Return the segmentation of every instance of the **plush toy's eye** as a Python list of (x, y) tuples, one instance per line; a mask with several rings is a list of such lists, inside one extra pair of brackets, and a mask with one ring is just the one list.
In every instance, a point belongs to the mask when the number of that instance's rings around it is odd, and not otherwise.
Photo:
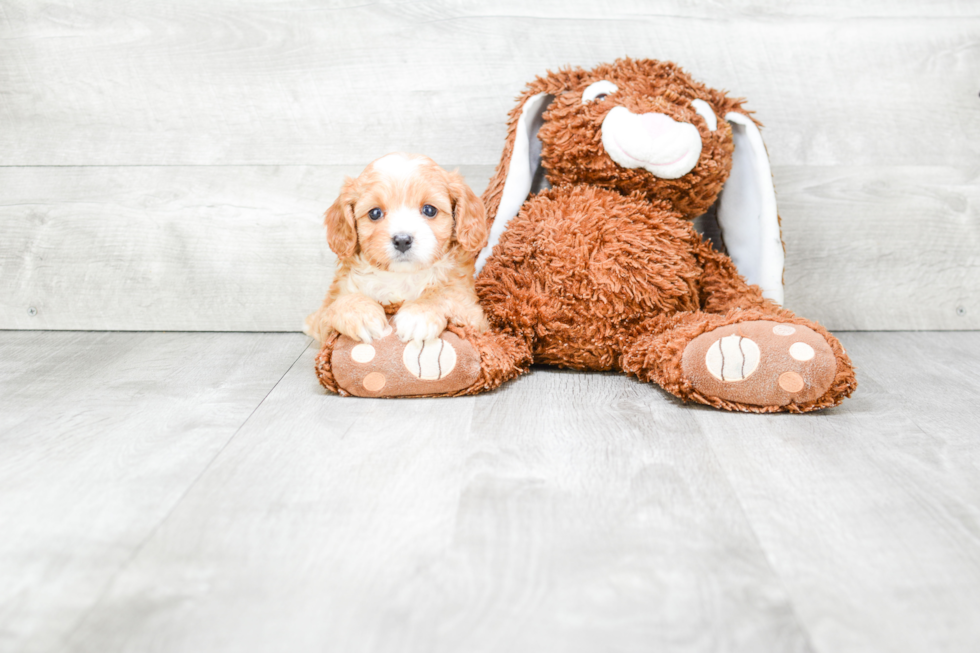
[(371, 209), (368, 213), (368, 217), (373, 221), (379, 220), (383, 217), (384, 213), (381, 209), (376, 207)]
[(691, 102), (692, 109), (704, 118), (710, 131), (714, 132), (717, 128), (717, 118), (714, 112), (708, 103), (700, 99), (696, 99)]
[(602, 80), (592, 84), (586, 88), (582, 95), (582, 100), (583, 104), (598, 100), (601, 101), (609, 95), (618, 91), (618, 87), (614, 84), (606, 80)]
[(431, 218), (435, 216), (438, 212), (437, 208), (430, 204), (426, 204), (422, 207), (421, 211), (425, 216)]

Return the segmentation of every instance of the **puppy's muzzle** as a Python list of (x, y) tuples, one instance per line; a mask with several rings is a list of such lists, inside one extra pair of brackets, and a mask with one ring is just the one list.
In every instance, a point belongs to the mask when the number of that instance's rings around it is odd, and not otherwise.
[(412, 235), (404, 233), (399, 233), (392, 236), (392, 242), (394, 246), (399, 252), (404, 253), (408, 251), (412, 247), (413, 239)]

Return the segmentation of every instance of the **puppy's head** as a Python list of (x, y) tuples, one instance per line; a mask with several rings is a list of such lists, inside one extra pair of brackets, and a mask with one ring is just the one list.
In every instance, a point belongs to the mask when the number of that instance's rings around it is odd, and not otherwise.
[(475, 258), (487, 241), (487, 226), (484, 206), (458, 173), (445, 171), (425, 156), (396, 153), (375, 160), (356, 178), (346, 179), (339, 197), (326, 213), (329, 246), (342, 259), (360, 253), (372, 265), (381, 269), (396, 271), (413, 271), (426, 268), (453, 250), (468, 258)]

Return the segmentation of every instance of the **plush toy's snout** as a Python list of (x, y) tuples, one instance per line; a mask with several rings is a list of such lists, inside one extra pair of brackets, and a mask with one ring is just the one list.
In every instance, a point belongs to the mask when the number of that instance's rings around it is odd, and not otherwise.
[(697, 128), (690, 123), (678, 122), (663, 113), (650, 113), (636, 114), (621, 105), (608, 112), (602, 124), (602, 143), (607, 153), (614, 162), (625, 168), (644, 168), (658, 178), (667, 179), (677, 179), (691, 171), (695, 166), (701, 154), (702, 142)]

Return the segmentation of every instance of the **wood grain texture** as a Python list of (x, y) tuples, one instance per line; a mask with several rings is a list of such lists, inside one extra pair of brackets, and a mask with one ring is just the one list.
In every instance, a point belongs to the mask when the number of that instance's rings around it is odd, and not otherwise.
[[(273, 166), (269, 167), (130, 167), (0, 168), (0, 220), (5, 234), (0, 250), (0, 328), (298, 331), (304, 317), (322, 302), (335, 260), (326, 245), (321, 215), (334, 198), (345, 174), (358, 174), (360, 166)], [(978, 173), (938, 167), (776, 167), (774, 171), (787, 250), (786, 306), (833, 329), (980, 329), (980, 230)], [(492, 166), (464, 166), (461, 170), (474, 190), (481, 192), (492, 173)]]
[(943, 449), (943, 455), (954, 461), (957, 469), (966, 471), (970, 464), (980, 471), (980, 427), (977, 423), (980, 412), (977, 399), (980, 394), (980, 335), (972, 333), (921, 334), (917, 333), (873, 334), (847, 334), (846, 338), (851, 355), (862, 362), (862, 369), (877, 387), (877, 392), (885, 392), (905, 405), (905, 415)]
[(695, 419), (706, 434), (771, 562), (778, 571), (817, 650), (830, 652), (895, 651), (974, 651), (980, 638), (980, 504), (977, 433), (977, 396), (980, 391), (980, 333), (866, 334), (844, 334), (842, 340), (859, 369), (859, 391), (840, 407), (799, 422), (786, 415), (757, 421), (701, 409)]
[(536, 75), (566, 64), (589, 66), (625, 55), (676, 61), (704, 82), (745, 97), (767, 128), (766, 137), (774, 163), (784, 165), (973, 165), (980, 155), (979, 88), (975, 72), (980, 62), (980, 22), (976, 2), (779, 3), (654, 2), (600, 3), (577, 0), (539, 2), (390, 2), (355, 5), (296, 0), (288, 3), (209, 0), (195, 3), (111, 1), (92, 3), (5, 1), (0, 24), (0, 165), (93, 165), (364, 164), (388, 150), (423, 151), (438, 160), (483, 166), (498, 161), (512, 98)]
[(4, 332), (0, 337), (0, 576), (0, 652), (54, 652), (164, 518), (300, 354), (310, 340), (294, 334), (132, 334)]
[(656, 651), (972, 652), (980, 636), (980, 451), (975, 398), (980, 390), (980, 333), (847, 333), (841, 338), (859, 369), (860, 390), (840, 407), (811, 415), (744, 415), (681, 404), (658, 389), (621, 376), (538, 369), (491, 394), (450, 400), (360, 400), (324, 395), (315, 378), (305, 337), (258, 334), (97, 334), (0, 332), (0, 524), (0, 650), (22, 652), (315, 651), (429, 653), (444, 651)]
[(786, 252), (785, 282), (787, 307), (835, 330), (980, 329), (980, 169), (961, 170), (948, 167), (832, 167), (825, 168), (803, 167), (775, 167), (774, 174)]
[(491, 395), (448, 400), (354, 400), (324, 395), (313, 376), (311, 349), (279, 384), (90, 613), (66, 645), (65, 651), (387, 651), (432, 653), (466, 651), (811, 651), (796, 617), (690, 413), (663, 394), (622, 377), (542, 370)]

